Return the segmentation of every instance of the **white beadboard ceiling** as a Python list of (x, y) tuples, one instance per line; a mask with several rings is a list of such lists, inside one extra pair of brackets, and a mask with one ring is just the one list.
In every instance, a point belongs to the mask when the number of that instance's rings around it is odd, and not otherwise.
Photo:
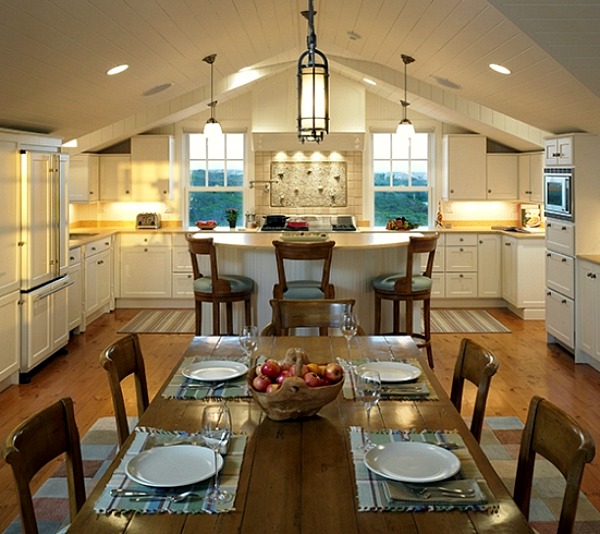
[[(204, 111), (209, 100), (210, 67), (201, 59), (212, 52), (218, 54), (215, 66), (216, 98), (221, 102), (241, 92), (238, 70), (249, 66), (262, 67), (253, 75), (257, 81), (292, 67), (306, 44), (307, 21), (299, 14), (308, 7), (307, 0), (0, 0), (0, 127), (49, 133), (65, 139), (82, 138), (86, 149), (103, 147), (133, 134)], [(365, 74), (379, 82), (368, 90), (397, 102), (403, 95), (402, 52), (417, 59), (409, 68), (409, 109), (480, 133), (519, 149), (533, 148), (544, 134), (577, 131), (600, 132), (600, 1), (596, 0), (488, 0), (315, 0), (317, 45), (332, 59), (332, 73), (360, 81)], [(511, 76), (502, 76), (487, 68), (490, 62), (500, 63), (512, 69)], [(105, 76), (106, 69), (122, 63), (131, 65), (127, 72), (113, 77)], [(167, 90), (145, 97), (143, 93), (163, 84), (172, 84)], [(360, 37), (351, 40), (349, 31)]]

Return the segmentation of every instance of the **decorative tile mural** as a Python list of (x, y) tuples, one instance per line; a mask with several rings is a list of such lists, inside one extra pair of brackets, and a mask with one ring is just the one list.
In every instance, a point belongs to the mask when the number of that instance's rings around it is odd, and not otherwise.
[(348, 203), (346, 161), (272, 161), (271, 166), (271, 172), (270, 203), (271, 207), (346, 207)]

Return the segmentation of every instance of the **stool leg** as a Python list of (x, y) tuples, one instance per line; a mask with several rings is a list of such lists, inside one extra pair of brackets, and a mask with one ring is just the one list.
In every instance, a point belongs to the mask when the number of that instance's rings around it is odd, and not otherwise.
[(382, 304), (380, 296), (375, 292), (375, 312), (374, 327), (374, 331), (375, 335), (379, 335), (381, 328), (381, 308)]
[(226, 316), (227, 326), (227, 330), (226, 334), (233, 335), (233, 319), (232, 306), (232, 302), (227, 302), (226, 305)]
[(426, 342), (426, 346), (428, 361), (430, 368), (434, 369), (434, 364), (431, 344), (430, 325), (430, 300), (426, 299), (423, 306), (424, 320), (424, 333)]
[(393, 326), (392, 331), (395, 335), (396, 334), (400, 332), (400, 302), (397, 300), (393, 300)]
[(195, 305), (195, 335), (199, 336), (200, 334), (201, 336), (202, 314), (202, 302), (196, 300)]
[(216, 336), (220, 335), (220, 304), (218, 301), (214, 301), (213, 304), (213, 335), (217, 335)]
[(249, 298), (244, 301), (245, 313), (245, 324), (248, 325), (252, 325), (251, 301), (251, 299)]
[(410, 334), (414, 333), (413, 324), (413, 300), (408, 298), (405, 302), (405, 332), (410, 335)]

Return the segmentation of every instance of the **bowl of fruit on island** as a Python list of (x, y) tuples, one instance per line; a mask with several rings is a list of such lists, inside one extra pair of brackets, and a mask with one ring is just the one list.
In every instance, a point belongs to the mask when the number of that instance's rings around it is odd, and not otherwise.
[(283, 360), (268, 359), (252, 366), (247, 374), (247, 378), (250, 392), (256, 401), (269, 418), (275, 421), (290, 420), (313, 416), (324, 406), (334, 400), (342, 389), (344, 373), (342, 367), (336, 363), (320, 364), (309, 362), (305, 352), (301, 349), (293, 348), (287, 351)]
[(216, 220), (200, 220), (196, 222), (196, 226), (200, 229), (203, 230), (210, 230), (214, 229), (217, 225), (218, 224)]

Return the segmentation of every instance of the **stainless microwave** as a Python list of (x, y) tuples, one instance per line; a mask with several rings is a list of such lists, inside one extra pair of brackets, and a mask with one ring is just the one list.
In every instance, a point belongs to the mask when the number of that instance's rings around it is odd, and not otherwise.
[(573, 177), (574, 173), (572, 168), (548, 168), (544, 170), (544, 197), (545, 215), (550, 218), (574, 221), (573, 198), (573, 190), (574, 184)]

